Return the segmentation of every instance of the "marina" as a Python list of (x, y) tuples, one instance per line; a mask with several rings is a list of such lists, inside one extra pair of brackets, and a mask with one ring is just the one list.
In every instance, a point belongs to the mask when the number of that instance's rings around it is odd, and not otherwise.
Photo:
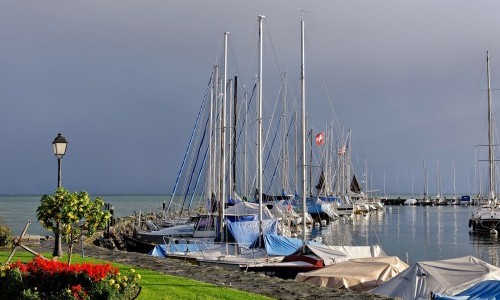
[[(311, 237), (320, 236), (326, 245), (349, 245), (362, 246), (379, 244), (388, 255), (397, 256), (405, 262), (412, 263), (419, 261), (436, 260), (472, 255), (498, 267), (498, 256), (500, 252), (500, 241), (498, 236), (486, 234), (474, 234), (470, 232), (467, 223), (474, 207), (450, 205), (446, 206), (412, 206), (386, 205), (384, 211), (372, 212), (366, 215), (355, 215), (351, 218), (340, 218), (325, 226), (312, 228)], [(31, 224), (28, 230), (28, 234), (45, 236), (52, 234), (45, 230), (36, 219), (36, 209), (39, 204), (41, 196), (0, 196), (0, 220), (11, 228), (14, 235), (19, 235), (27, 221), (31, 219)], [(102, 195), (103, 200), (114, 205), (116, 218), (133, 215), (139, 212), (146, 213), (160, 208), (165, 195)]]

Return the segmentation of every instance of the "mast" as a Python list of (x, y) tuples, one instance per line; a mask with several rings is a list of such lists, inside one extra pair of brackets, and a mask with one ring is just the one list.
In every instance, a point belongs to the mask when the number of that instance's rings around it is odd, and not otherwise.
[[(219, 193), (220, 187), (219, 178), (220, 172), (217, 171), (220, 161), (217, 156), (219, 136), (221, 131), (215, 128), (220, 128), (220, 124), (217, 123), (217, 118), (214, 118), (214, 136), (212, 148), (213, 148), (213, 158), (212, 179), (214, 191), (213, 192), (216, 197), (220, 197)], [(219, 72), (220, 66), (216, 64), (215, 69), (215, 77), (216, 79), (214, 89), (214, 102), (213, 115), (217, 117), (220, 107), (220, 100), (219, 96), (220, 84)], [(220, 117), (218, 122), (220, 123)], [(218, 205), (216, 209), (219, 209)]]
[(262, 95), (262, 63), (263, 41), (263, 21), (265, 17), (261, 15), (258, 16), (259, 26), (259, 51), (258, 90), (258, 119), (258, 128), (257, 137), (258, 135), (257, 151), (258, 171), (257, 169), (258, 189), (259, 211), (259, 247), (262, 246), (262, 236), (263, 208), (262, 210), (263, 202), (263, 181), (262, 177), (263, 173), (262, 150), (262, 102), (263, 104)]
[(454, 197), (456, 200), (456, 179), (455, 164), (454, 160), (452, 161), (453, 169), (453, 187)]
[(306, 213), (306, 143), (305, 139), (306, 135), (306, 121), (305, 98), (305, 62), (304, 39), (304, 20), (301, 20), (301, 72), (300, 76), (301, 82), (301, 109), (302, 127), (301, 125), (302, 143), (301, 145), (302, 149), (302, 160), (301, 164), (302, 170), (302, 182), (301, 186), (302, 190), (302, 212), (303, 234), (303, 241), (302, 252), (305, 253), (306, 242), (307, 238)]
[(287, 136), (287, 109), (286, 105), (287, 89), (287, 72), (284, 72), (283, 79), (284, 80), (283, 87), (283, 96), (282, 129), (282, 185), (282, 194), (285, 195), (285, 190), (288, 186), (288, 180), (287, 176), (288, 166), (288, 156), (286, 144)]
[[(233, 183), (233, 175), (234, 177), (233, 168), (233, 150), (234, 146), (233, 141), (233, 133), (230, 127), (228, 133), (228, 171), (227, 169), (228, 175), (228, 199), (232, 199)], [(229, 126), (233, 125), (232, 124), (232, 108), (233, 102), (228, 100), (228, 113), (229, 111), (228, 118)], [(229, 79), (227, 85), (230, 100), (233, 95), (233, 83), (232, 79)]]
[(310, 142), (309, 161), (309, 194), (311, 198), (312, 196), (312, 160), (313, 142), (313, 131), (314, 130), (310, 129), (309, 134)]
[(494, 156), (493, 143), (494, 143), (493, 128), (493, 116), (491, 106), (491, 96), (490, 73), (490, 60), (489, 51), (487, 51), (487, 82), (488, 104), (488, 139), (489, 145), (488, 149), (489, 155), (489, 200), (495, 202), (492, 204), (496, 205), (495, 184)]
[(236, 189), (236, 153), (237, 139), (236, 135), (237, 113), (237, 103), (238, 105), (237, 96), (237, 92), (238, 76), (234, 76), (234, 95), (233, 116), (233, 123), (232, 125), (233, 137), (232, 168), (233, 179), (231, 188), (231, 192), (234, 192)]
[(299, 167), (298, 162), (298, 113), (296, 110), (294, 113), (294, 133), (295, 133), (294, 150), (294, 194), (297, 195), (298, 189), (298, 171)]
[(225, 135), (226, 121), (226, 108), (227, 88), (226, 84), (227, 82), (227, 45), (229, 32), (225, 31), (224, 34), (224, 67), (222, 85), (221, 89), (222, 93), (221, 116), (221, 143), (220, 147), (221, 151), (220, 156), (220, 170), (221, 170), (219, 198), (220, 204), (219, 216), (220, 218), (220, 231), (221, 239), (223, 239), (224, 229), (224, 222), (223, 222), (225, 206), (226, 196), (225, 173), (226, 169), (225, 156), (225, 145), (226, 139)]
[(437, 198), (439, 199), (441, 196), (441, 181), (439, 167), (439, 162), (440, 161), (436, 160), (436, 168), (437, 184)]
[(213, 170), (213, 158), (214, 160), (213, 151), (213, 144), (212, 140), (213, 134), (213, 120), (214, 98), (216, 94), (214, 90), (216, 83), (216, 72), (217, 68), (215, 65), (214, 68), (212, 82), (212, 86), (210, 89), (210, 102), (209, 125), (209, 142), (208, 146), (209, 150), (209, 162), (208, 166), (207, 191), (210, 207), (211, 208), (213, 204), (212, 201), (213, 201), (212, 197), (213, 189), (212, 183), (213, 184), (212, 178)]
[(243, 192), (244, 196), (248, 196), (248, 192), (247, 173), (247, 136), (248, 126), (247, 122), (248, 112), (248, 105), (247, 92), (245, 92), (244, 95), (244, 103), (246, 107), (244, 117), (244, 125), (245, 123), (244, 130), (243, 151)]
[(422, 157), (423, 163), (424, 187), (424, 194), (423, 201), (427, 200), (427, 183), (428, 185), (427, 172), (425, 162), (425, 157)]

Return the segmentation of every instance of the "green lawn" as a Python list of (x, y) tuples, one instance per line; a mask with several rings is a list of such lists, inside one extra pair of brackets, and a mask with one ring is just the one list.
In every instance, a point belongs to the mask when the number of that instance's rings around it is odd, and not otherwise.
[[(179, 277), (168, 275), (162, 273), (140, 268), (119, 264), (111, 263), (123, 271), (133, 268), (142, 276), (141, 281), (142, 290), (138, 300), (157, 300), (212, 299), (244, 299), (272, 299), (263, 296), (233, 289)], [(34, 257), (30, 253), (18, 250), (11, 261), (29, 261)], [(73, 255), (72, 263), (87, 262), (103, 263), (104, 261), (91, 258), (83, 258), (78, 255)], [(10, 251), (0, 251), (0, 262), (5, 263), (10, 253)], [(41, 253), (47, 258), (51, 257), (51, 253)], [(68, 258), (64, 257), (61, 261), (65, 262)]]

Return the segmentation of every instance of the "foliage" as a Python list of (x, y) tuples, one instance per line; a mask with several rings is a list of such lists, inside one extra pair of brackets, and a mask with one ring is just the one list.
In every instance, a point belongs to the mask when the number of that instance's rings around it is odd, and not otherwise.
[(135, 299), (141, 290), (140, 281), (141, 275), (136, 273), (134, 269), (130, 269), (127, 275), (120, 273), (118, 269), (110, 264), (100, 264), (84, 263), (71, 265), (55, 261), (44, 260), (41, 257), (37, 257), (28, 263), (16, 262), (0, 267), (0, 299), (51, 299), (55, 300), (70, 299), (74, 300), (105, 299)]
[(59, 229), (57, 225), (59, 222), (60, 228), (60, 235), (65, 239), (69, 246), (68, 264), (70, 264), (73, 247), (80, 240), (82, 236), (90, 237), (100, 228), (104, 226), (110, 221), (111, 215), (108, 211), (103, 210), (104, 205), (104, 201), (98, 197), (93, 201), (88, 193), (84, 191), (71, 193), (62, 187), (57, 189), (54, 195), (44, 195), (41, 200), (41, 204), (37, 210), (37, 217), (43, 226), (57, 233)]
[(9, 246), (9, 245), (12, 241), (13, 237), (12, 236), (11, 228), (5, 225), (0, 225), (0, 247)]
[[(267, 300), (272, 299), (262, 295), (254, 294), (243, 291), (193, 280), (186, 278), (174, 276), (151, 270), (117, 263), (112, 263), (112, 265), (121, 269), (127, 269), (134, 268), (142, 276), (140, 280), (141, 291), (138, 300), (156, 300), (160, 299), (165, 300), (181, 300), (206, 299), (247, 300)], [(32, 260), (32, 253), (21, 251), (17, 251), (14, 256), (14, 260), (19, 260), (27, 262)], [(74, 256), (74, 261), (78, 263), (82, 262), (103, 263), (103, 261), (94, 258), (78, 256)], [(9, 255), (11, 251), (0, 251), (0, 261), (5, 261)], [(51, 253), (41, 253), (47, 255)]]

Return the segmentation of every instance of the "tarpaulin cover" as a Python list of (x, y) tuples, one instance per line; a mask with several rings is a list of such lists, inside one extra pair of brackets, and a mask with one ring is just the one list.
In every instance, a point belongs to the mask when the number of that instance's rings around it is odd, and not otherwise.
[(179, 254), (180, 253), (200, 253), (204, 251), (214, 251), (212, 250), (220, 248), (220, 245), (208, 242), (207, 243), (179, 242), (181, 243), (160, 244), (155, 246), (149, 253), (149, 255), (160, 257), (167, 257), (173, 253)]
[(343, 246), (325, 245), (317, 242), (309, 241), (307, 244), (308, 249), (319, 257), (322, 258), (326, 266), (334, 264), (356, 258), (376, 257), (387, 256), (387, 255), (379, 245), (365, 246)]
[(487, 280), (481, 282), (462, 292), (454, 296), (447, 296), (443, 294), (437, 293), (433, 294), (433, 299), (450, 300), (465, 300), (469, 299), (480, 300), (489, 300), (500, 299), (500, 280)]
[[(259, 235), (259, 221), (248, 221), (234, 222), (226, 221), (229, 230), (237, 242), (241, 247), (248, 248), (252, 247), (255, 242), (258, 241)], [(274, 233), (275, 234), (277, 233), (277, 229), (278, 219), (268, 219), (262, 221), (262, 231), (263, 235)]]
[(432, 293), (440, 293), (446, 295), (453, 295), (461, 292), (479, 282), (487, 280), (500, 280), (500, 269), (481, 260), (472, 256), (463, 257), (444, 260), (417, 262), (401, 273), (378, 287), (370, 291), (370, 293), (406, 299), (429, 299)]
[(268, 234), (264, 237), (266, 252), (270, 255), (290, 255), (294, 253), (301, 247), (302, 247), (303, 241), (299, 239), (295, 238), (286, 237), (275, 234)]
[(323, 287), (327, 287), (336, 289), (345, 288), (358, 291), (366, 291), (378, 286), (408, 268), (408, 265), (395, 256), (387, 256), (385, 257), (372, 257), (353, 259), (326, 267), (318, 270), (297, 274), (295, 280), (299, 282), (306, 282)]

